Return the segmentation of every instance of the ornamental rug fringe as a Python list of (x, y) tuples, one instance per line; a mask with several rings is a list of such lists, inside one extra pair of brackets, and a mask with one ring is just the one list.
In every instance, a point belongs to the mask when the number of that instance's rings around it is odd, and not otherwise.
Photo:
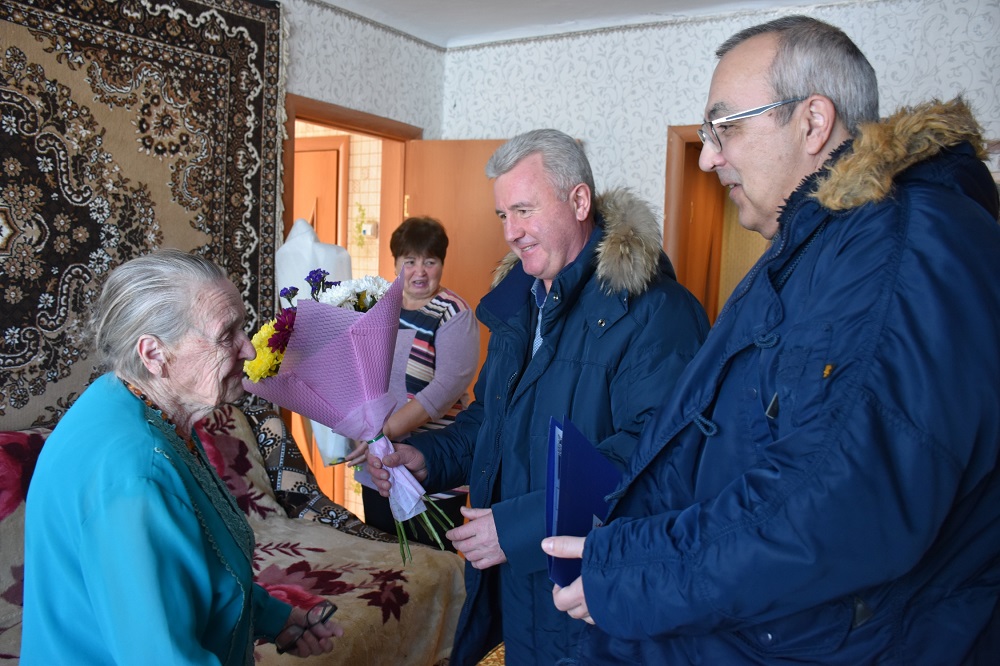
[(88, 356), (87, 311), (107, 273), (126, 260), (164, 246), (197, 252), (222, 265), (243, 295), (251, 331), (274, 310), (273, 261), (280, 204), (280, 145), (284, 103), (281, 76), (281, 19), (278, 4), (235, 0), (3, 0), (0, 10), (0, 430), (53, 425), (97, 373)]

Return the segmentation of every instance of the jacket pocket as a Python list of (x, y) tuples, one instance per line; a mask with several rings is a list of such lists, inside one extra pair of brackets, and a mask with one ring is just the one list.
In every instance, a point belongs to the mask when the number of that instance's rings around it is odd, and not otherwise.
[(836, 602), (814, 607), (783, 618), (759, 624), (745, 630), (734, 632), (736, 638), (761, 655), (779, 657), (797, 656), (815, 658), (831, 653), (843, 645), (850, 631), (854, 617), (853, 606), (844, 599)]
[(776, 377), (779, 412), (778, 422), (781, 430), (787, 432), (786, 426), (800, 427), (820, 414), (829, 390), (830, 379), (835, 366), (830, 356), (832, 325), (828, 322), (814, 322), (788, 330), (782, 337), (790, 341), (780, 352)]

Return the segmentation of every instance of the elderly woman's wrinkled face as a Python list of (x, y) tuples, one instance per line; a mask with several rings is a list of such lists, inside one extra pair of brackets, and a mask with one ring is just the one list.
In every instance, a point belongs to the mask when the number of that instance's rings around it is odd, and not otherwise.
[(237, 289), (229, 281), (220, 281), (204, 288), (198, 292), (192, 304), (192, 326), (187, 335), (172, 349), (165, 378), (172, 393), (192, 410), (207, 407), (213, 407), (239, 399), (243, 394), (241, 379), (244, 360), (255, 358), (256, 353), (244, 329), (244, 307)]

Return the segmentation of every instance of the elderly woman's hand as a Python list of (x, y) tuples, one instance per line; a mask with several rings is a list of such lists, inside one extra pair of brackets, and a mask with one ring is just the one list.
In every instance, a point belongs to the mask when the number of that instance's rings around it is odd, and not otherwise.
[(279, 654), (288, 653), (301, 657), (323, 654), (332, 650), (334, 646), (333, 637), (343, 636), (343, 628), (331, 617), (337, 606), (325, 600), (309, 609), (293, 607), (285, 626), (275, 639), (275, 644)]

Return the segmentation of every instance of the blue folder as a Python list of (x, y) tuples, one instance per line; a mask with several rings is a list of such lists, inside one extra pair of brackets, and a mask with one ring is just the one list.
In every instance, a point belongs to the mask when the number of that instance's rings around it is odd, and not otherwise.
[[(603, 525), (610, 507), (604, 499), (618, 487), (622, 472), (609, 460), (567, 419), (561, 424), (551, 417), (549, 433), (548, 472), (546, 495), (546, 527), (548, 536), (586, 536), (593, 528)], [(581, 560), (548, 557), (548, 572), (551, 580), (559, 586), (569, 586), (581, 573)]]

